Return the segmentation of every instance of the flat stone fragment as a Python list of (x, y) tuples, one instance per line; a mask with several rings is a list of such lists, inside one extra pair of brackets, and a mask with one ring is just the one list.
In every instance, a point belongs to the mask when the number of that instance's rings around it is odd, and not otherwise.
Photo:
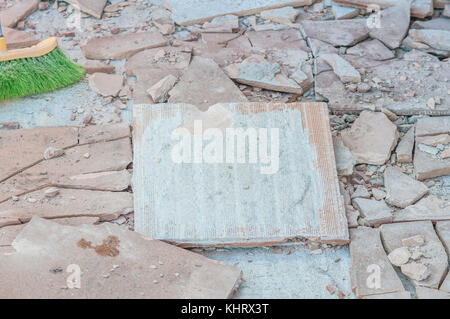
[(356, 162), (352, 154), (348, 148), (344, 145), (340, 137), (333, 137), (333, 143), (334, 151), (336, 162), (336, 166), (338, 174), (339, 175), (347, 176), (353, 174), (353, 168)]
[(380, 28), (375, 27), (371, 28), (369, 34), (372, 38), (380, 40), (382, 42), (391, 49), (399, 48), (408, 31), (410, 22), (410, 7), (408, 2), (404, 1), (400, 1), (398, 5), (387, 8), (381, 11), (379, 20)]
[(336, 54), (322, 54), (321, 57), (323, 59), (333, 68), (333, 72), (338, 76), (343, 83), (357, 83), (361, 82), (361, 76), (359, 72), (347, 61), (338, 55)]
[(232, 33), (234, 29), (238, 29), (239, 27), (239, 17), (235, 15), (226, 15), (224, 16), (220, 16), (215, 18), (210, 22), (205, 22), (202, 27), (204, 33), (205, 32), (227, 32)]
[(335, 46), (352, 46), (367, 38), (369, 34), (369, 30), (367, 27), (367, 23), (366, 19), (352, 19), (350, 20), (318, 21), (302, 21), (301, 23), (307, 36), (316, 39), (326, 42)]
[(355, 198), (352, 202), (354, 206), (358, 209), (361, 215), (367, 223), (372, 226), (377, 226), (381, 224), (388, 223), (392, 222), (392, 209), (388, 207), (384, 201), (379, 201), (370, 199), (360, 198)]
[(351, 128), (341, 132), (344, 144), (348, 147), (356, 159), (356, 164), (363, 163), (377, 165), (382, 165), (390, 158), (392, 150), (396, 147), (399, 135), (396, 126), (387, 118), (385, 114), (378, 112), (362, 111), (358, 119), (353, 124)]
[[(316, 238), (324, 242), (348, 242), (348, 227), (334, 163), (327, 107), (325, 103), (221, 103), (202, 110), (193, 105), (179, 104), (135, 105), (133, 111), (135, 125), (133, 130), (134, 162), (133, 186), (136, 210), (135, 229), (144, 235), (177, 243), (183, 246), (218, 246), (223, 245), (246, 246), (257, 246), (280, 242), (299, 235)], [(236, 161), (237, 154), (231, 154), (225, 149), (220, 152), (221, 138), (230, 136), (235, 129), (252, 132), (252, 128), (271, 128), (267, 133), (268, 141), (280, 137), (279, 152), (274, 143), (270, 149), (280, 154), (280, 167), (269, 166), (270, 162)], [(210, 140), (202, 153), (202, 159), (193, 159), (192, 154), (179, 159), (179, 140), (171, 138), (181, 133), (185, 142), (193, 135), (199, 136), (200, 131), (214, 133), (216, 142)], [(248, 152), (256, 140), (249, 135), (249, 143), (237, 153)], [(269, 192), (275, 184), (284, 192)], [(263, 142), (265, 134), (263, 129), (259, 140)], [(287, 178), (294, 174), (302, 177), (297, 179)], [(213, 145), (219, 148), (217, 152), (212, 149)], [(261, 198), (260, 193), (268, 195)], [(179, 179), (184, 182), (172, 182)], [(228, 154), (228, 161), (223, 157)], [(227, 149), (235, 148), (229, 145)]]
[(107, 64), (97, 60), (91, 60), (86, 62), (83, 66), (87, 74), (100, 73), (114, 73), (116, 68), (112, 65)]
[(386, 167), (384, 174), (384, 180), (387, 194), (386, 198), (386, 202), (391, 205), (402, 208), (406, 208), (406, 207), (415, 203), (421, 198), (425, 195), (428, 194), (429, 190), (427, 186), (421, 182), (420, 182), (405, 174), (396, 168), (392, 167)]
[(410, 292), (406, 291), (401, 292), (389, 293), (386, 294), (372, 295), (362, 298), (363, 299), (412, 299), (411, 296)]
[(263, 50), (272, 50), (275, 48), (279, 50), (283, 50), (287, 49), (309, 51), (308, 46), (306, 42), (302, 37), (300, 30), (291, 28), (287, 29), (279, 30), (253, 31), (246, 32), (246, 35), (249, 39), (254, 49)]
[(257, 55), (252, 55), (240, 63), (227, 66), (224, 70), (230, 78), (240, 83), (270, 90), (298, 94), (303, 94), (304, 90), (298, 83), (288, 77), (282, 70), (279, 64), (277, 63), (267, 61), (263, 56)]
[(336, 20), (349, 19), (351, 19), (359, 15), (359, 9), (350, 7), (343, 6), (333, 3), (332, 4), (332, 12)]
[(248, 100), (242, 93), (213, 60), (200, 57), (194, 57), (189, 67), (174, 87), (169, 93), (169, 103), (191, 103), (196, 105), (202, 110), (206, 110), (210, 106), (220, 102), (244, 102)]
[(165, 5), (169, 8), (172, 13), (172, 17), (177, 24), (187, 26), (210, 21), (215, 17), (232, 14), (239, 16), (244, 16), (256, 14), (262, 11), (284, 7), (288, 6), (295, 7), (310, 5), (315, 1), (311, 0), (285, 0), (281, 1), (277, 0), (265, 0), (236, 2), (235, 0), (196, 0), (192, 1), (176, 0), (166, 0)]
[(67, 2), (71, 4), (76, 8), (95, 17), (99, 19), (101, 19), (103, 11), (107, 2), (107, 0), (67, 0)]
[[(19, 129), (15, 130), (0, 130), (0, 138), (2, 150), (0, 153), (0, 163), (2, 163), (0, 169), (0, 182), (14, 174), (43, 160), (45, 150), (49, 147), (53, 147), (57, 149), (64, 149), (78, 144), (78, 128), (72, 127), (51, 127), (49, 128)], [(20, 153), (22, 156), (15, 156)]]
[[(450, 256), (450, 221), (439, 221), (438, 223), (437, 221), (435, 228), (437, 233), (445, 248), (448, 255)], [(445, 279), (441, 285), (439, 289), (448, 293), (450, 293), (450, 274), (447, 274), (447, 275)]]
[[(0, 291), (0, 298), (68, 298), (72, 299), (85, 298), (117, 299), (140, 298), (230, 298), (240, 285), (241, 271), (236, 267), (210, 260), (202, 256), (166, 243), (145, 238), (136, 233), (111, 224), (103, 224), (99, 226), (85, 225), (76, 227), (59, 225), (55, 222), (34, 218), (17, 237), (13, 243), (13, 247), (17, 252), (13, 254), (0, 256), (0, 279), (3, 287)], [(68, 288), (66, 271), (71, 271), (70, 265), (77, 265), (81, 271), (81, 275), (78, 289), (62, 289)]]
[(400, 267), (403, 274), (404, 274), (411, 279), (417, 282), (423, 281), (430, 277), (430, 272), (429, 268), (425, 265), (421, 263), (411, 262), (412, 263), (402, 264)]
[(122, 88), (124, 81), (122, 75), (111, 74), (99, 73), (93, 73), (89, 78), (89, 84), (92, 90), (105, 97), (112, 96), (117, 96)]
[(409, 163), (413, 161), (414, 138), (415, 134), (415, 128), (413, 125), (408, 131), (400, 140), (396, 149), (397, 161), (400, 163)]
[(443, 30), (450, 31), (450, 24), (448, 20), (444, 17), (439, 17), (441, 18), (436, 18), (429, 20), (424, 21), (418, 20), (414, 22), (411, 26), (412, 29), (426, 29), (439, 30)]
[(299, 11), (298, 10), (293, 8), (294, 7), (285, 7), (281, 8), (263, 11), (259, 15), (264, 19), (269, 20), (274, 22), (287, 24), (295, 22), (296, 19), (299, 13)]
[[(381, 8), (391, 7), (398, 4), (399, 0), (333, 0), (337, 3), (349, 6), (354, 6), (360, 8), (367, 8), (370, 6), (377, 5)], [(411, 4), (411, 13), (410, 11), (411, 16), (423, 19), (424, 18), (433, 14), (433, 0), (413, 0)]]
[(422, 199), (415, 204), (395, 213), (394, 222), (410, 221), (431, 220), (431, 221), (448, 220), (450, 219), (450, 203), (437, 197), (431, 195)]
[(418, 119), (416, 126), (416, 136), (424, 136), (433, 135), (446, 134), (450, 134), (450, 116), (443, 117), (426, 117)]
[(141, 32), (100, 37), (93, 38), (89, 39), (85, 45), (81, 46), (81, 48), (86, 58), (98, 60), (107, 59), (119, 60), (130, 56), (146, 49), (161, 47), (166, 45), (166, 40), (160, 32), (154, 31), (148, 31), (146, 32)]
[[(426, 46), (425, 49), (430, 48), (441, 51), (450, 51), (450, 31), (444, 30), (419, 29), (418, 29), (410, 29), (409, 31), (408, 38), (415, 43), (418, 43)], [(409, 42), (404, 42), (407, 44)]]
[(450, 174), (450, 158), (445, 158), (445, 153), (441, 152), (444, 156), (438, 155), (439, 150), (437, 148), (420, 143), (425, 138), (416, 137), (416, 144), (419, 146), (415, 148), (414, 161), (413, 161), (417, 179), (422, 180), (426, 179)]
[(129, 123), (117, 123), (119, 124), (103, 125), (92, 125), (84, 127), (79, 128), (79, 145), (101, 142), (105, 142), (121, 139), (127, 137), (131, 137), (131, 132)]
[(5, 37), (8, 50), (9, 49), (15, 49), (24, 48), (32, 46), (36, 44), (40, 41), (39, 37), (33, 34), (5, 27), (2, 28), (2, 29), (4, 37)]
[[(363, 298), (376, 295), (401, 292), (405, 291), (404, 287), (387, 257), (380, 239), (380, 230), (367, 227), (359, 227), (350, 231), (351, 238), (350, 247), (350, 255), (352, 263), (352, 286), (355, 287), (355, 293), (358, 298)], [(373, 282), (372, 278), (375, 271), (374, 269), (378, 269), (380, 276), (380, 286)], [(367, 283), (373, 283), (370, 285)]]
[(23, 20), (27, 17), (38, 8), (39, 0), (20, 0), (22, 1), (17, 1), (14, 5), (9, 8), (5, 9), (0, 12), (0, 19), (2, 27), (7, 27), (12, 28), (16, 26), (18, 22)]
[(394, 58), (395, 56), (392, 51), (387, 48), (382, 42), (376, 39), (368, 40), (361, 42), (356, 45), (352, 47), (347, 49), (346, 54), (363, 56), (371, 59), (379, 61), (388, 60)]
[(435, 289), (431, 288), (424, 287), (418, 286), (420, 287), (416, 287), (416, 291), (417, 299), (450, 299), (450, 293)]
[[(443, 279), (444, 275), (447, 273), (448, 261), (447, 255), (444, 248), (435, 231), (433, 225), (430, 221), (421, 221), (417, 222), (413, 222), (385, 224), (380, 227), (382, 241), (387, 252), (390, 253), (396, 249), (402, 247), (402, 240), (417, 235), (422, 235), (425, 239), (425, 244), (419, 248), (423, 256), (420, 260), (401, 265), (410, 276), (415, 275), (425, 277), (427, 279), (413, 282), (417, 285), (433, 288), (438, 288)], [(426, 269), (421, 266), (423, 263)], [(429, 276), (426, 275), (429, 270)]]

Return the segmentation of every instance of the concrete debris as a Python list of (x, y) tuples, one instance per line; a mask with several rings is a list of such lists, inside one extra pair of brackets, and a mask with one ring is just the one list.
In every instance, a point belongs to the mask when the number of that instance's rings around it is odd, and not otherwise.
[(350, 20), (320, 21), (301, 21), (301, 25), (303, 26), (305, 32), (308, 37), (320, 40), (333, 45), (334, 46), (352, 46), (365, 39), (369, 36), (369, 30), (367, 27), (367, 23), (366, 19), (352, 19)]
[(81, 48), (86, 58), (95, 60), (108, 59), (119, 60), (130, 56), (146, 49), (161, 47), (166, 45), (166, 40), (160, 32), (152, 31), (141, 32), (126, 34), (120, 34), (111, 36), (99, 37), (89, 39), (85, 45), (81, 46)]
[[(351, 239), (350, 246), (350, 254), (352, 262), (351, 276), (352, 280), (352, 287), (354, 287), (356, 296), (362, 298), (374, 295), (402, 292), (405, 290), (402, 284), (385, 253), (380, 237), (380, 230), (367, 227), (357, 227), (359, 228), (350, 230)], [(374, 272), (373, 265), (377, 265), (382, 271), (380, 271), (380, 279), (384, 284), (379, 286), (374, 284), (370, 285), (366, 284), (373, 278), (369, 276)]]
[[(241, 271), (236, 267), (210, 260), (202, 256), (162, 242), (145, 238), (136, 233), (111, 224), (104, 224), (100, 226), (83, 225), (77, 227), (65, 226), (38, 218), (34, 218), (13, 242), (13, 247), (17, 252), (13, 254), (0, 256), (0, 276), (4, 289), (0, 289), (0, 298), (7, 298), (144, 298), (230, 298), (240, 285)], [(81, 282), (66, 282), (67, 277), (63, 274), (69, 266), (66, 260), (70, 260), (82, 270)], [(21, 289), (25, 286), (32, 287), (36, 283), (40, 289)], [(56, 265), (61, 267), (61, 271), (52, 271)], [(157, 271), (147, 266), (156, 264)], [(67, 289), (75, 285), (77, 289)], [(30, 276), (22, 276), (25, 272)], [(153, 284), (157, 279), (158, 285)], [(37, 256), (34, 251), (40, 252)]]
[(68, 0), (65, 2), (69, 3), (79, 10), (80, 10), (99, 19), (101, 19), (103, 12), (107, 2), (107, 0)]
[(392, 167), (387, 167), (384, 172), (384, 180), (387, 194), (386, 198), (386, 202), (396, 207), (405, 208), (415, 203), (429, 192), (428, 187), (424, 184), (405, 174), (396, 168)]
[(415, 132), (415, 128), (413, 125), (408, 131), (401, 139), (396, 149), (397, 161), (400, 163), (408, 163), (412, 162), (413, 158), (414, 140)]
[(443, 17), (439, 17), (441, 18), (436, 18), (429, 20), (421, 21), (423, 20), (418, 20), (414, 22), (411, 26), (412, 29), (426, 29), (439, 30), (443, 30), (450, 31), (450, 26), (447, 19)]
[(296, 19), (299, 13), (299, 10), (295, 9), (292, 7), (285, 7), (281, 8), (263, 11), (260, 14), (261, 18), (272, 21), (277, 23), (281, 23), (288, 24), (295, 22)]
[(375, 165), (382, 165), (390, 158), (392, 150), (395, 148), (399, 136), (397, 131), (397, 127), (382, 113), (377, 112), (363, 111), (358, 119), (353, 123), (352, 128), (342, 131), (342, 136), (344, 144), (348, 147), (356, 159), (356, 163), (365, 163)]
[(213, 60), (200, 57), (194, 57), (189, 67), (177, 83), (169, 93), (169, 103), (191, 103), (196, 105), (202, 110), (207, 110), (209, 106), (216, 104), (220, 101), (239, 102), (246, 102), (247, 98), (242, 93)]
[(420, 221), (418, 222), (413, 222), (385, 224), (380, 227), (381, 235), (384, 246), (389, 254), (398, 248), (403, 247), (403, 239), (419, 235), (423, 237), (425, 242), (422, 246), (411, 248), (407, 248), (411, 251), (418, 250), (424, 255), (417, 260), (411, 260), (401, 265), (401, 271), (413, 280), (415, 285), (424, 286), (438, 289), (444, 277), (447, 272), (448, 260), (445, 250), (434, 229), (432, 222), (428, 221)]
[(425, 242), (424, 236), (420, 235), (416, 235), (411, 237), (402, 239), (402, 245), (405, 247), (414, 247), (423, 246)]
[(435, 53), (439, 55), (450, 56), (450, 31), (444, 30), (418, 29), (410, 29), (408, 36), (403, 43), (406, 47), (419, 49)]
[(333, 137), (333, 143), (334, 151), (336, 162), (336, 166), (338, 175), (348, 176), (353, 174), (353, 168), (356, 163), (355, 159), (350, 151), (343, 143), (341, 137)]
[(123, 86), (124, 80), (122, 75), (111, 74), (101, 73), (93, 73), (89, 78), (89, 84), (92, 90), (105, 97), (112, 96), (114, 97), (118, 95)]
[(344, 83), (357, 83), (361, 82), (361, 76), (359, 72), (347, 61), (336, 54), (322, 54), (321, 57), (323, 59), (332, 67), (334, 72), (340, 79)]
[(379, 225), (392, 222), (392, 209), (388, 207), (384, 201), (380, 201), (369, 199), (357, 198), (352, 200), (354, 207), (358, 209), (361, 215), (367, 223), (371, 226), (379, 226)]
[(3, 27), (2, 29), (6, 42), (8, 49), (15, 49), (24, 48), (32, 46), (36, 44), (40, 41), (39, 37), (33, 34), (13, 29), (7, 27)]

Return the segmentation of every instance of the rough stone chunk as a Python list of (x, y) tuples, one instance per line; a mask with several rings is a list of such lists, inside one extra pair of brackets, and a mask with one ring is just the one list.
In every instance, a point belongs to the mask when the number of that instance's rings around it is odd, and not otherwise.
[[(351, 240), (350, 245), (350, 253), (352, 264), (352, 286), (355, 287), (355, 293), (358, 298), (389, 293), (406, 291), (388, 259), (381, 242), (379, 229), (375, 229), (366, 227), (359, 227), (356, 229), (350, 229)], [(373, 269), (380, 269), (380, 283), (379, 287), (372, 281), (370, 276), (375, 270)], [(368, 281), (373, 285), (367, 285)]]
[(414, 140), (415, 131), (415, 127), (413, 125), (408, 131), (401, 139), (396, 149), (397, 159), (398, 163), (408, 163), (412, 162), (413, 158)]
[(143, 50), (153, 48), (164, 46), (166, 45), (166, 40), (160, 32), (149, 31), (147, 32), (142, 32), (92, 38), (88, 40), (86, 44), (81, 47), (86, 58), (99, 60), (104, 59), (122, 59), (132, 55)]
[(392, 49), (398, 48), (401, 44), (407, 33), (409, 28), (410, 18), (410, 7), (408, 2), (404, 1), (400, 1), (398, 5), (391, 7), (385, 9), (381, 11), (379, 25), (380, 23), (380, 28), (370, 28), (370, 36), (381, 41), (387, 46)]
[(169, 74), (146, 91), (152, 98), (155, 103), (162, 103), (166, 102), (168, 97), (168, 93), (174, 86), (178, 79), (174, 76), (170, 74)]
[(438, 288), (443, 279), (447, 271), (448, 263), (448, 259), (442, 244), (434, 230), (433, 224), (429, 221), (423, 221), (419, 222), (413, 222), (385, 224), (380, 227), (382, 240), (387, 252), (390, 253), (396, 249), (402, 247), (402, 240), (409, 237), (420, 235), (425, 238), (425, 244), (418, 248), (423, 255), (421, 258), (402, 265), (402, 272), (414, 279), (416, 285), (424, 286), (432, 288)]
[(307, 36), (316, 39), (326, 42), (335, 46), (352, 46), (367, 38), (369, 34), (369, 30), (367, 27), (367, 23), (366, 19), (352, 19), (350, 20), (320, 21), (302, 21), (301, 23)]
[(392, 150), (394, 149), (397, 144), (398, 136), (397, 127), (387, 118), (385, 114), (378, 112), (363, 111), (358, 119), (353, 124), (351, 128), (343, 131), (342, 134), (344, 145), (348, 147), (356, 159), (356, 164), (365, 163), (375, 165), (382, 165), (390, 158)]
[(384, 178), (385, 186), (387, 191), (386, 202), (397, 207), (404, 208), (417, 202), (421, 198), (429, 192), (429, 190), (427, 186), (421, 182), (417, 181), (409, 176), (403, 173), (396, 168), (392, 167), (386, 167), (384, 174)]
[(333, 143), (336, 162), (336, 166), (338, 175), (342, 175), (345, 176), (353, 174), (353, 168), (356, 162), (352, 154), (348, 148), (344, 145), (340, 137), (333, 137)]
[(93, 73), (89, 78), (89, 84), (92, 89), (99, 94), (106, 97), (109, 96), (113, 96), (113, 97), (118, 95), (123, 86), (124, 79), (123, 79), (122, 75), (111, 74), (99, 73)]
[(293, 8), (294, 7), (285, 7), (281, 8), (262, 11), (260, 15), (264, 19), (279, 23), (284, 23), (286, 24), (293, 23), (297, 17), (299, 13), (299, 11), (298, 10)]
[[(17, 237), (13, 243), (13, 248), (18, 252), (10, 255), (0, 255), (0, 280), (4, 289), (0, 289), (0, 298), (74, 298), (125, 299), (132, 298), (230, 298), (240, 285), (241, 271), (234, 266), (230, 266), (160, 241), (145, 238), (136, 233), (111, 224), (72, 226), (65, 226), (39, 218), (34, 218)], [(81, 271), (81, 286), (77, 289), (61, 289), (68, 288), (66, 272), (69, 261), (78, 265)]]
[(361, 215), (367, 223), (372, 226), (377, 226), (381, 224), (388, 223), (392, 222), (392, 209), (388, 207), (384, 201), (380, 201), (368, 199), (361, 198), (357, 198), (353, 200), (353, 205), (359, 210)]
[(220, 102), (246, 102), (247, 98), (242, 93), (213, 60), (200, 57), (194, 57), (188, 69), (183, 75), (179, 81), (169, 93), (169, 103), (190, 103), (198, 106), (200, 109), (205, 110), (210, 106)]
[(361, 76), (359, 72), (347, 61), (336, 54), (322, 54), (321, 57), (323, 59), (332, 67), (334, 72), (340, 79), (344, 83), (357, 83), (361, 82)]
[(405, 247), (399, 247), (401, 248), (397, 248), (391, 252), (388, 256), (389, 259), (392, 264), (399, 267), (404, 264), (406, 264), (409, 260), (411, 256), (411, 254), (407, 248)]

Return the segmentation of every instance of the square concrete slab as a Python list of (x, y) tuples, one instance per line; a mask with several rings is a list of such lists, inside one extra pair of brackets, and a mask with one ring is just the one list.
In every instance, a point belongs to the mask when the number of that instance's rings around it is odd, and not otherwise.
[(232, 103), (215, 105), (203, 112), (193, 105), (180, 104), (137, 105), (134, 109), (134, 169), (133, 182), (135, 214), (135, 230), (143, 235), (176, 243), (183, 246), (253, 246), (279, 243), (298, 237), (306, 237), (326, 242), (342, 244), (348, 242), (348, 231), (344, 208), (338, 184), (326, 103)]

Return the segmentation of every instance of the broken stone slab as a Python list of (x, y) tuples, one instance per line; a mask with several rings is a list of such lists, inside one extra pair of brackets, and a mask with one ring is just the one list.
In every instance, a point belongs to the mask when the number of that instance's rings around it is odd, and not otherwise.
[(391, 205), (402, 208), (405, 208), (415, 203), (429, 192), (428, 187), (424, 184), (405, 174), (396, 168), (390, 166), (385, 168), (384, 175), (384, 180), (387, 194), (386, 198), (386, 202)]
[(348, 147), (354, 156), (357, 164), (362, 163), (377, 165), (382, 165), (390, 158), (392, 150), (397, 146), (398, 135), (397, 127), (388, 119), (384, 113), (378, 112), (362, 111), (358, 119), (353, 124), (351, 128), (341, 132), (344, 144), (344, 145)]
[(212, 45), (213, 46), (215, 45), (224, 47), (228, 45), (228, 43), (239, 38), (247, 39), (246, 44), (247, 48), (251, 49), (251, 45), (247, 38), (234, 33), (221, 33), (215, 32), (213, 33), (202, 33), (202, 42), (208, 45)]
[(439, 30), (443, 30), (450, 31), (450, 25), (448, 19), (443, 17), (439, 17), (441, 18), (437, 18), (429, 20), (424, 21), (418, 20), (414, 22), (411, 26), (412, 29), (426, 29)]
[[(17, 173), (43, 160), (44, 152), (48, 147), (53, 147), (59, 149), (63, 149), (71, 147), (78, 144), (78, 128), (72, 127), (53, 127), (49, 128), (22, 129), (12, 130), (0, 130), (0, 136), (2, 151), (0, 154), (0, 161), (2, 164), (0, 168), (0, 182)], [(19, 156), (14, 156), (17, 154), (22, 154)]]
[(404, 1), (399, 1), (398, 5), (392, 6), (381, 11), (377, 17), (379, 25), (379, 27), (372, 27), (369, 34), (372, 38), (380, 40), (382, 42), (391, 49), (395, 49), (400, 46), (408, 31), (410, 22), (410, 6), (408, 2)]
[(336, 162), (336, 166), (338, 175), (348, 176), (353, 174), (353, 169), (356, 161), (349, 149), (342, 143), (342, 138), (338, 137), (333, 137), (333, 143), (334, 151)]
[(119, 60), (130, 56), (143, 50), (158, 47), (166, 46), (166, 40), (160, 32), (154, 31), (148, 31), (146, 32), (141, 32), (100, 37), (97, 37), (89, 39), (86, 44), (81, 46), (81, 48), (86, 58), (97, 60), (108, 59)]
[[(394, 6), (398, 4), (399, 0), (334, 0), (335, 2), (343, 5), (352, 6), (359, 8), (369, 9), (372, 8), (372, 11), (376, 10), (377, 6), (381, 9)], [(411, 16), (423, 19), (424, 18), (433, 14), (433, 0), (413, 0), (411, 4)]]
[(382, 61), (386, 60), (393, 59), (395, 56), (392, 51), (387, 48), (382, 42), (376, 39), (368, 40), (361, 42), (356, 45), (352, 47), (347, 49), (346, 54), (351, 55), (365, 56), (366, 57), (378, 61)]
[(431, 288), (424, 287), (418, 286), (420, 287), (416, 287), (416, 291), (417, 299), (450, 299), (450, 293), (435, 289)]
[(338, 55), (336, 54), (322, 54), (321, 57), (323, 59), (333, 68), (333, 72), (338, 76), (343, 83), (361, 83), (361, 76), (359, 72), (347, 61)]
[(397, 161), (400, 163), (408, 163), (412, 162), (413, 158), (414, 141), (415, 131), (415, 125), (408, 130), (408, 131), (401, 139), (396, 149)]
[(174, 87), (169, 93), (169, 103), (193, 103), (202, 110), (207, 110), (209, 106), (213, 105), (217, 103), (226, 101), (233, 102), (244, 102), (248, 100), (242, 93), (213, 60), (200, 57), (193, 57), (192, 61), (189, 67)]
[(136, 71), (137, 82), (133, 86), (133, 94), (132, 94), (135, 104), (155, 104), (151, 97), (147, 92), (148, 88), (154, 85), (159, 81), (169, 74), (175, 77), (180, 78), (183, 74), (183, 70), (157, 68), (151, 69), (144, 69), (142, 71)]
[(313, 0), (285, 0), (281, 1), (277, 0), (262, 0), (255, 2), (249, 1), (241, 2), (237, 2), (233, 0), (205, 0), (197, 0), (196, 2), (192, 2), (180, 0), (166, 0), (165, 5), (172, 13), (172, 17), (176, 23), (183, 26), (187, 26), (207, 22), (219, 16), (228, 15), (232, 14), (238, 16), (244, 16), (256, 14), (262, 11), (280, 8), (288, 6), (295, 7), (310, 5), (315, 1)]
[(235, 30), (239, 28), (239, 17), (235, 15), (227, 15), (223, 16), (220, 16), (215, 18), (210, 22), (205, 22), (202, 27), (204, 33), (205, 32), (223, 32), (232, 33), (234, 29)]
[(101, 142), (105, 142), (110, 141), (121, 139), (127, 137), (131, 137), (130, 125), (124, 122), (122, 123), (107, 125), (94, 125), (82, 127), (79, 128), (79, 145)]
[(345, 6), (342, 6), (332, 2), (332, 12), (336, 20), (349, 19), (351, 19), (359, 15), (359, 9)]
[(411, 296), (410, 292), (406, 291), (401, 292), (389, 293), (386, 294), (372, 295), (362, 298), (363, 299), (412, 299)]
[[(417, 235), (422, 235), (425, 239), (425, 244), (419, 248), (423, 255), (419, 260), (402, 265), (402, 273), (405, 267), (408, 276), (423, 275), (426, 279), (413, 282), (419, 286), (423, 286), (431, 288), (438, 288), (444, 276), (447, 272), (448, 260), (445, 250), (435, 231), (431, 221), (420, 221), (416, 222), (412, 222), (385, 224), (380, 227), (382, 240), (387, 252), (390, 253), (396, 249), (402, 247), (402, 240)], [(427, 276), (426, 271), (431, 273)]]
[(267, 61), (263, 56), (257, 55), (252, 55), (240, 63), (227, 66), (224, 70), (230, 78), (239, 83), (259, 87), (264, 89), (283, 92), (297, 94), (302, 94), (306, 91), (297, 82), (289, 78), (283, 71), (279, 64), (277, 63)]
[(420, 139), (421, 144), (423, 144), (431, 146), (436, 147), (440, 144), (445, 146), (446, 145), (450, 143), (450, 135), (448, 134), (438, 134), (440, 135), (428, 136), (421, 138)]
[(0, 20), (3, 27), (7, 27), (12, 28), (16, 26), (18, 22), (23, 20), (36, 10), (37, 10), (40, 0), (22, 0), (17, 2), (12, 6), (8, 8), (1, 11), (0, 14)]
[(100, 73), (106, 73), (110, 74), (115, 72), (115, 67), (112, 65), (107, 64), (97, 60), (91, 60), (86, 62), (83, 66), (87, 74)]
[(5, 37), (8, 50), (9, 49), (15, 49), (24, 48), (32, 46), (36, 44), (40, 41), (39, 37), (33, 34), (13, 29), (7, 27), (3, 27), (2, 29), (4, 37)]
[(384, 201), (379, 201), (371, 199), (360, 198), (356, 198), (352, 200), (354, 207), (358, 209), (361, 215), (367, 223), (371, 226), (377, 226), (386, 223), (391, 223), (393, 218), (392, 213), (392, 209), (388, 207)]
[[(418, 29), (410, 29), (408, 34), (408, 38), (415, 43), (419, 43), (436, 50), (443, 51), (450, 51), (450, 31), (444, 30), (419, 29)], [(409, 42), (404, 43), (408, 44)]]
[(413, 161), (417, 179), (422, 180), (426, 179), (450, 174), (450, 158), (446, 158), (439, 155), (439, 149), (425, 144), (421, 144), (423, 137), (416, 137), (416, 145), (418, 145), (415, 149), (414, 157), (414, 161)]
[(123, 214), (127, 214), (133, 211), (133, 194), (126, 192), (92, 191), (92, 190), (71, 189), (61, 188), (59, 194), (52, 198), (46, 198), (45, 193), (46, 188), (39, 190), (20, 196), (18, 201), (11, 199), (0, 204), (0, 218), (6, 218), (15, 219), (23, 223), (27, 222), (34, 216), (53, 219), (53, 218), (76, 217), (86, 216), (95, 217), (99, 217), (101, 221), (108, 221), (116, 219)]
[[(380, 230), (367, 227), (359, 227), (350, 230), (351, 240), (349, 247), (352, 264), (351, 275), (352, 281), (352, 285), (355, 289), (355, 293), (358, 298), (364, 298), (370, 296), (392, 293), (404, 292), (405, 290), (394, 269), (388, 259), (380, 239)], [(380, 273), (380, 285), (376, 285), (373, 279), (374, 272)]]
[[(437, 233), (445, 248), (448, 255), (450, 256), (450, 221), (439, 221), (438, 223), (437, 221), (435, 228)], [(439, 289), (446, 292), (450, 293), (450, 274), (447, 274), (446, 278), (445, 279)]]
[(279, 23), (286, 24), (294, 23), (296, 19), (299, 14), (299, 10), (292, 8), (294, 7), (285, 7), (281, 8), (262, 11), (260, 14), (261, 18), (272, 21), (273, 22)]
[(425, 117), (418, 119), (416, 126), (416, 136), (420, 137), (423, 136), (435, 135), (446, 134), (450, 134), (450, 116), (446, 116), (444, 117)]
[[(237, 267), (224, 264), (169, 244), (143, 237), (136, 233), (108, 223), (97, 226), (83, 225), (77, 227), (60, 225), (54, 222), (34, 217), (13, 242), (13, 247), (17, 252), (13, 254), (0, 256), (0, 279), (4, 288), (0, 290), (0, 298), (123, 298), (230, 298), (240, 285), (241, 272)], [(72, 268), (79, 269), (81, 274), (79, 282), (67, 282), (67, 272), (73, 272)], [(68, 289), (71, 284), (75, 284), (76, 289)]]
[(105, 97), (111, 96), (114, 97), (118, 95), (123, 86), (124, 80), (122, 75), (113, 74), (99, 73), (93, 73), (89, 78), (89, 84), (91, 89), (97, 93)]
[(450, 220), (450, 203), (437, 197), (431, 195), (427, 197), (422, 199), (415, 204), (395, 213), (394, 218), (394, 222), (418, 221), (427, 220), (435, 221), (446, 220)]
[(278, 30), (256, 31), (252, 31), (246, 32), (246, 35), (249, 39), (251, 43), (253, 48), (259, 50), (273, 50), (275, 47), (279, 50), (289, 49), (294, 50), (302, 50), (307, 52), (310, 50), (306, 42), (303, 38), (299, 29), (290, 28), (288, 29)]
[(167, 101), (169, 91), (172, 89), (178, 80), (178, 78), (170, 74), (169, 74), (146, 91), (152, 98), (155, 103), (163, 103)]
[(74, 7), (81, 11), (91, 15), (99, 19), (101, 19), (103, 12), (107, 2), (107, 0), (67, 0), (67, 2), (71, 4)]
[[(137, 231), (147, 236), (167, 240), (185, 246), (219, 246), (223, 245), (252, 246), (266, 245), (270, 243), (283, 242), (288, 238), (299, 235), (325, 242), (346, 242), (348, 229), (342, 197), (339, 192), (327, 107), (324, 103), (241, 103), (217, 103), (205, 111), (194, 105), (178, 104), (134, 105), (133, 113), (135, 125), (133, 130), (134, 162), (134, 194), (136, 202), (135, 226)], [(180, 143), (171, 138), (174, 129), (188, 137), (199, 130), (200, 122), (205, 134), (216, 132), (215, 144), (218, 148), (219, 131), (225, 134), (234, 128), (245, 131), (254, 127), (266, 127), (275, 128), (268, 133), (277, 131), (287, 143), (280, 143), (280, 166), (275, 175), (266, 170), (267, 164), (237, 162), (229, 157), (228, 163), (221, 159), (225, 153), (216, 152), (209, 148), (216, 156), (213, 163), (205, 152), (203, 165), (173, 162), (171, 149)], [(282, 193), (270, 192), (262, 199), (254, 197), (272, 187), (273, 183), (284, 184)], [(167, 183), (174, 178), (183, 178), (183, 191), (173, 190), (173, 183)], [(285, 177), (292, 176), (294, 170), (303, 177), (295, 181)], [(200, 184), (196, 182), (199, 177), (205, 182)], [(166, 203), (177, 204), (169, 209)], [(254, 140), (251, 136), (249, 145), (254, 145)], [(274, 212), (278, 216), (275, 223), (273, 217)], [(212, 202), (222, 202), (219, 207)], [(258, 183), (261, 178), (267, 183)], [(279, 195), (286, 199), (280, 202)], [(174, 197), (170, 202), (167, 196)], [(154, 137), (149, 140), (148, 134)], [(168, 209), (173, 213), (167, 214)]]
[(364, 198), (368, 199), (370, 198), (370, 194), (366, 188), (366, 187), (362, 185), (358, 185), (356, 189), (351, 196), (351, 199), (358, 198)]
[(333, 45), (334, 46), (353, 46), (365, 39), (369, 36), (369, 31), (366, 19), (353, 19), (349, 20), (319, 21), (301, 21), (301, 24), (305, 32), (308, 37), (320, 40)]

